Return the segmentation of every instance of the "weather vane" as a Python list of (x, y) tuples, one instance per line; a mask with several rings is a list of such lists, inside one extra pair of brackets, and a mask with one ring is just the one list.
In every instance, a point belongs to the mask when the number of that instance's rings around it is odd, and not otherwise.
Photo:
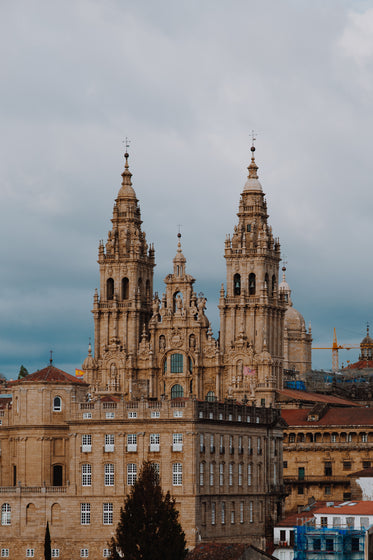
[(256, 146), (255, 145), (255, 143), (257, 135), (253, 129), (251, 132), (252, 145), (251, 143), (252, 147)]
[(121, 142), (125, 145), (126, 151), (127, 154), (128, 150), (128, 149), (130, 145), (130, 141), (128, 137), (126, 136), (124, 141)]

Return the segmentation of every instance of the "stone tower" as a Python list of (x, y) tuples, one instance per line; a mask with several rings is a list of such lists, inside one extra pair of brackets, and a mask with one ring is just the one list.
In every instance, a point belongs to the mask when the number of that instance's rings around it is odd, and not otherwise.
[(108, 234), (107, 244), (100, 242), (99, 246), (98, 261), (100, 269), (100, 291), (95, 293), (93, 310), (95, 329), (95, 352), (94, 359), (90, 354), (83, 366), (86, 372), (86, 380), (94, 386), (96, 390), (130, 394), (132, 378), (136, 365), (136, 358), (142, 331), (149, 321), (152, 312), (153, 272), (155, 262), (153, 246), (148, 247), (145, 234), (141, 228), (141, 214), (135, 192), (132, 185), (128, 162), (128, 153), (126, 153), (122, 184), (114, 205), (111, 229)]
[(220, 347), (225, 359), (225, 375), (228, 392), (237, 397), (250, 397), (259, 405), (271, 405), (275, 399), (274, 391), (282, 386), (283, 332), (283, 325), (285, 309), (283, 298), (278, 291), (279, 260), (281, 260), (279, 240), (273, 237), (271, 228), (268, 224), (267, 206), (264, 193), (258, 177), (254, 154), (255, 147), (251, 146), (252, 158), (248, 168), (249, 174), (240, 199), (237, 224), (232, 236), (227, 236), (225, 243), (226, 275), (226, 292), (222, 286), (219, 303), (220, 315)]

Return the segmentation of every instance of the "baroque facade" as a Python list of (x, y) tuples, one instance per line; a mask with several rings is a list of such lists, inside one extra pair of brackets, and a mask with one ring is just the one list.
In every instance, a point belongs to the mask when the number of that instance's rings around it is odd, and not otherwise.
[[(289, 304), (287, 295), (279, 286), (280, 245), (269, 226), (266, 199), (258, 178), (253, 146), (248, 178), (241, 193), (237, 225), (225, 241), (226, 285), (220, 288), (220, 337), (215, 340), (206, 313), (206, 299), (194, 291), (195, 278), (188, 274), (179, 236), (172, 272), (166, 276), (164, 295), (153, 294), (154, 246), (147, 243), (127, 158), (106, 244), (99, 244), (100, 289), (94, 295), (93, 311), (95, 331), (94, 352), (90, 346), (83, 366), (84, 382), (50, 365), (20, 381), (8, 383), (3, 391), (0, 433), (1, 556), (14, 558), (37, 557), (41, 552), (46, 522), (50, 522), (54, 557), (105, 557), (108, 553), (107, 543), (116, 526), (123, 500), (134, 482), (144, 460), (151, 460), (159, 469), (162, 485), (174, 495), (189, 547), (201, 541), (250, 542), (263, 548), (274, 524), (281, 515), (284, 496), (282, 476), (282, 420), (276, 404), (276, 393), (282, 389), (285, 336), (284, 322)], [(287, 360), (293, 364), (303, 361), (312, 340), (300, 326), (304, 349), (287, 344)]]

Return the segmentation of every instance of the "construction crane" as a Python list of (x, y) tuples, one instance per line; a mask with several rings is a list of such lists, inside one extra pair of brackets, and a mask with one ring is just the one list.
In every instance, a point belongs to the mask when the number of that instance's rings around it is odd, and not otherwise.
[(360, 349), (360, 345), (339, 345), (337, 341), (336, 329), (334, 326), (333, 343), (332, 347), (312, 347), (313, 350), (332, 350), (332, 369), (334, 372), (339, 370), (339, 350), (342, 349), (348, 350), (353, 349)]

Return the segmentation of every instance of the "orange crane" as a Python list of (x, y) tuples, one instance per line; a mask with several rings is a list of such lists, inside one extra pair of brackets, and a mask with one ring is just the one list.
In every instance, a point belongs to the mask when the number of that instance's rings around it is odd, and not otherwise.
[(360, 345), (339, 345), (337, 341), (336, 328), (334, 328), (333, 341), (332, 347), (313, 347), (312, 350), (332, 350), (332, 371), (338, 371), (339, 367), (339, 350), (342, 349), (348, 350), (353, 349), (360, 349)]

